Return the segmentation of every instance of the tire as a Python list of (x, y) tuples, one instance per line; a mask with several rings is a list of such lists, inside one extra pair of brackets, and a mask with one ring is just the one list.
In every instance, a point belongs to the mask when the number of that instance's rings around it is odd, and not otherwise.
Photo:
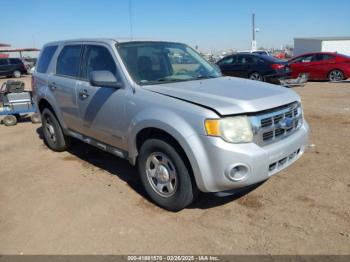
[(19, 121), (20, 123), (21, 115), (19, 114), (15, 114), (14, 116), (16, 117), (18, 123)]
[(141, 147), (137, 163), (138, 169), (142, 183), (148, 195), (156, 204), (165, 209), (176, 212), (181, 210), (192, 203), (197, 195), (198, 189), (191, 179), (189, 170), (187, 168), (185, 163), (173, 146), (159, 139), (148, 139)]
[(250, 80), (260, 81), (264, 81), (264, 77), (259, 73), (257, 72), (253, 72), (249, 77)]
[(17, 70), (15, 70), (12, 74), (12, 76), (16, 78), (20, 78), (21, 76), (21, 71)]
[(16, 116), (12, 115), (6, 115), (3, 120), (4, 125), (7, 126), (13, 126), (17, 124), (17, 120)]
[(34, 124), (41, 123), (41, 118), (39, 113), (35, 113), (31, 115), (31, 122)]
[(64, 135), (63, 131), (55, 115), (49, 109), (45, 108), (42, 113), (41, 117), (42, 121), (42, 125), (44, 137), (45, 144), (51, 149), (56, 152), (60, 152), (64, 151), (69, 148), (70, 144), (70, 139), (68, 136)]
[(336, 82), (343, 81), (344, 79), (344, 74), (341, 70), (335, 69), (336, 70), (332, 70), (328, 75), (328, 80), (332, 82)]

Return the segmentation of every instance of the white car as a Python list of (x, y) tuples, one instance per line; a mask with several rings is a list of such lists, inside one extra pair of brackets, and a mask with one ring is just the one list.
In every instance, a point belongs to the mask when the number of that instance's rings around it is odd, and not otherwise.
[(255, 51), (251, 50), (246, 50), (248, 51), (238, 51), (238, 53), (251, 53), (261, 55), (265, 55), (270, 56), (269, 52), (265, 50), (253, 50)]

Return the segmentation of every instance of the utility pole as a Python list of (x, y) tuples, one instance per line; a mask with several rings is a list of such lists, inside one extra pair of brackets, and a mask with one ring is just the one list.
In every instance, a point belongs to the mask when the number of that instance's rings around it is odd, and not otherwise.
[(130, 34), (130, 39), (132, 42), (133, 38), (133, 26), (132, 21), (133, 23), (132, 18), (132, 0), (129, 0), (129, 18)]
[(253, 13), (252, 16), (252, 35), (251, 50), (254, 51), (257, 49), (256, 37), (256, 33), (260, 30), (259, 29), (255, 27), (255, 13)]

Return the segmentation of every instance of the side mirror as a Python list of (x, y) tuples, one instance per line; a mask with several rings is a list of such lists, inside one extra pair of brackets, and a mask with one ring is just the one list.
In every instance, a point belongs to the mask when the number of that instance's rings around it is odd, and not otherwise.
[(122, 88), (122, 85), (116, 78), (111, 71), (92, 71), (90, 75), (90, 84), (93, 86), (109, 87), (114, 88)]

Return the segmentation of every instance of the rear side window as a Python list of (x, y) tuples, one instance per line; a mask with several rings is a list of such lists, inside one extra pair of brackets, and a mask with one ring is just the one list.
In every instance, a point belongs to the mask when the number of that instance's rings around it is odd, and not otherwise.
[(82, 73), (82, 78), (85, 79), (89, 79), (90, 75), (92, 71), (109, 71), (118, 78), (117, 75), (117, 69), (116, 64), (113, 58), (108, 49), (102, 46), (87, 46), (86, 49), (85, 57), (85, 61)]
[(10, 64), (22, 64), (23, 63), (22, 60), (13, 58), (8, 60), (10, 61)]
[(54, 54), (57, 49), (57, 46), (49, 46), (45, 47), (41, 55), (37, 65), (36, 71), (40, 73), (46, 73), (47, 70), (51, 60)]
[(328, 54), (323, 54), (322, 56), (322, 60), (330, 60), (336, 58), (332, 55)]
[(253, 64), (257, 62), (259, 60), (256, 57), (252, 56), (240, 56), (238, 59), (238, 64), (244, 65), (247, 64)]
[(70, 46), (65, 46), (61, 52), (59, 56), (57, 61), (56, 74), (66, 76), (77, 78), (79, 77), (80, 71), (80, 61), (82, 46), (80, 45), (72, 45)]

